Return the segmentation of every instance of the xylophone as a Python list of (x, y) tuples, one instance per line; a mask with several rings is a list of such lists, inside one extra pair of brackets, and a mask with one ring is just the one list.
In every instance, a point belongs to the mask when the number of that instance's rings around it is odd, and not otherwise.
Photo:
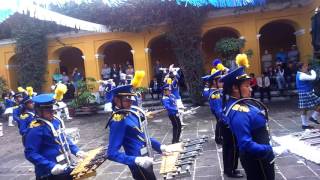
[(87, 152), (87, 157), (78, 163), (71, 173), (71, 176), (73, 176), (73, 179), (76, 180), (84, 179), (90, 177), (95, 176), (96, 174), (96, 170), (102, 163), (106, 161), (105, 148), (103, 147), (99, 147), (97, 148)]
[(180, 178), (184, 177), (191, 176), (191, 172), (190, 170), (195, 160), (200, 154), (203, 150), (203, 144), (207, 142), (208, 140), (208, 136), (203, 136), (203, 137), (195, 139), (187, 139), (180, 143), (169, 145), (168, 144), (169, 148), (173, 151), (170, 154), (162, 156), (160, 171), (160, 173), (163, 177), (165, 179), (169, 179)]

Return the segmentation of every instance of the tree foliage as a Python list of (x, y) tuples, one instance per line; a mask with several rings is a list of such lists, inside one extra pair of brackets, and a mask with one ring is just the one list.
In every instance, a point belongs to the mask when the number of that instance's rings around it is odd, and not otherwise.
[[(90, 19), (88, 14), (93, 14), (95, 18), (95, 22), (104, 22), (112, 31), (129, 32), (138, 32), (145, 31), (151, 28), (157, 27), (160, 25), (166, 25), (168, 29), (166, 33), (166, 36), (173, 46), (174, 53), (184, 73), (186, 82), (191, 98), (195, 104), (201, 104), (201, 94), (202, 90), (200, 84), (202, 84), (200, 77), (203, 75), (203, 60), (201, 54), (200, 41), (201, 43), (201, 28), (208, 11), (207, 7), (198, 8), (196, 7), (179, 5), (174, 1), (144, 0), (128, 0), (120, 6), (113, 7), (109, 7), (105, 5), (98, 6), (101, 2), (101, 0), (97, 0), (95, 5), (83, 3), (78, 5), (74, 4), (68, 4), (63, 7), (54, 6), (53, 9), (68, 15), (88, 20)], [(88, 7), (85, 11), (84, 7)], [(96, 13), (103, 11), (103, 13)]]
[(18, 76), (18, 85), (24, 87), (28, 86), (32, 86), (36, 91), (41, 91), (43, 83), (45, 82), (45, 75), (47, 71), (47, 49), (48, 45), (47, 34), (53, 32), (58, 32), (59, 27), (52, 23), (37, 20), (21, 15), (15, 15), (14, 19), (11, 20), (9, 24), (12, 30), (12, 34), (15, 40), (16, 40), (15, 55), (18, 71), (17, 78)]

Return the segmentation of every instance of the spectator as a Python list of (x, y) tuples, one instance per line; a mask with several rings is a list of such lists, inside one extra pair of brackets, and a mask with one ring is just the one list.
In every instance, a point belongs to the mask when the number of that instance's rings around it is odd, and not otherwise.
[(295, 76), (295, 72), (296, 73), (294, 69), (293, 64), (294, 63), (290, 62), (289, 61), (288, 66), (287, 65), (284, 69), (284, 75), (285, 79), (288, 89), (293, 89), (295, 87), (294, 84), (295, 78), (294, 80)]
[(102, 80), (99, 84), (99, 90), (98, 88), (99, 92), (99, 99), (103, 99), (105, 92), (105, 86), (103, 81)]
[(63, 76), (59, 71), (59, 69), (56, 69), (54, 75), (53, 73), (53, 78), (52, 76), (54, 84), (59, 83), (57, 82), (62, 82)]
[(101, 72), (101, 76), (103, 80), (107, 80), (110, 79), (111, 69), (108, 64), (104, 64), (104, 65)]
[(126, 73), (124, 69), (123, 70), (121, 63), (119, 66), (119, 77), (120, 81), (119, 84), (121, 85), (125, 85), (126, 83)]
[(255, 98), (255, 92), (256, 92), (258, 87), (257, 84), (257, 79), (255, 78), (255, 74), (253, 73), (250, 74), (251, 80), (250, 81), (250, 85), (252, 89), (251, 96), (253, 98)]
[(65, 95), (64, 96), (64, 100), (69, 100), (74, 98), (75, 92), (75, 88), (73, 84), (69, 81), (68, 81), (66, 85), (67, 87), (67, 91)]
[(119, 76), (119, 70), (116, 65), (117, 64), (113, 64), (112, 68), (111, 69), (111, 77), (114, 81), (116, 85), (117, 86), (118, 86), (120, 77)]
[(126, 61), (125, 67), (124, 67), (126, 71), (129, 67), (130, 65), (132, 68), (132, 64), (129, 62), (131, 61)]
[(156, 60), (156, 65), (154, 67), (154, 74), (157, 78), (158, 84), (161, 84), (162, 82), (163, 76), (163, 72), (159, 69), (164, 67), (160, 64), (160, 60), (158, 60), (160, 59)]
[(128, 65), (128, 68), (126, 70), (126, 74), (127, 84), (130, 84), (132, 79), (134, 75), (134, 69), (132, 65)]
[(81, 74), (78, 70), (77, 68), (74, 68), (72, 75), (72, 78), (73, 84), (75, 88), (75, 90), (77, 90), (79, 81), (83, 80), (83, 78)]
[(267, 93), (269, 102), (271, 101), (270, 86), (270, 80), (267, 73), (265, 72), (261, 75), (262, 76), (257, 78), (257, 84), (259, 88), (260, 94), (260, 99), (262, 103), (264, 99), (264, 93)]
[(62, 76), (63, 76), (62, 79), (63, 84), (67, 84), (67, 83), (69, 80), (68, 74), (67, 76), (65, 71), (64, 73), (63, 71)]
[(283, 64), (287, 63), (287, 54), (285, 53), (283, 48), (280, 49), (280, 50), (276, 55), (277, 64)]
[(276, 72), (276, 76), (277, 86), (280, 91), (280, 93), (282, 96), (283, 94), (284, 96), (283, 91), (285, 88), (286, 83), (285, 81), (284, 74), (284, 70), (281, 65), (282, 64), (278, 64), (277, 67)]
[(296, 45), (292, 45), (291, 49), (288, 53), (289, 64), (290, 62), (295, 64), (299, 62), (299, 52), (296, 47)]
[(154, 96), (152, 95), (157, 94), (157, 98), (158, 100), (161, 92), (160, 87), (158, 83), (157, 78), (155, 75), (152, 80), (151, 80), (149, 85), (150, 93), (152, 97), (153, 100), (154, 98)]
[(274, 69), (272, 66), (268, 68), (267, 75), (269, 77), (270, 81), (270, 88), (274, 88), (274, 90), (277, 86), (276, 75), (274, 74), (276, 74)]
[(267, 72), (268, 68), (272, 66), (272, 55), (267, 51), (269, 50), (265, 50), (264, 54), (261, 59), (262, 63), (262, 67), (264, 72)]

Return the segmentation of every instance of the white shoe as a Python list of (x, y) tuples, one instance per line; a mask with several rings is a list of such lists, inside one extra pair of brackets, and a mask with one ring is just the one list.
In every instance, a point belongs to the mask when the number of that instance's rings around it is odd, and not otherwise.
[(67, 117), (67, 120), (72, 120), (74, 118), (71, 117)]
[(16, 125), (12, 124), (8, 124), (9, 127), (14, 127)]
[(182, 127), (183, 126), (187, 126), (188, 124), (181, 122)]

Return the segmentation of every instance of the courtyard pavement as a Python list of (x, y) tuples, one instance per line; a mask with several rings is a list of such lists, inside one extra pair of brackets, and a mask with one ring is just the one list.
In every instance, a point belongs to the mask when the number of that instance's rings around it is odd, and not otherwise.
[[(231, 179), (223, 175), (222, 166), (222, 156), (221, 147), (214, 142), (214, 133), (215, 121), (209, 110), (209, 106), (202, 106), (196, 113), (184, 121), (189, 124), (184, 128), (182, 134), (182, 139), (193, 138), (203, 135), (209, 135), (209, 142), (205, 145), (203, 154), (198, 157), (193, 166), (191, 177), (183, 178), (189, 180), (193, 179), (200, 180), (218, 180)], [(1, 120), (4, 124), (4, 136), (0, 138), (0, 180), (24, 180), (35, 179), (33, 169), (33, 165), (24, 158), (23, 149), (21, 142), (21, 138), (17, 131), (17, 127), (7, 127), (7, 123)], [(300, 116), (296, 104), (297, 100), (294, 98), (278, 98), (270, 103), (266, 103), (270, 110), (270, 124), (271, 134), (278, 136), (301, 131)], [(108, 142), (108, 130), (104, 129), (106, 122), (106, 115), (101, 115), (75, 117), (71, 122), (66, 122), (66, 127), (79, 127), (81, 137), (78, 144), (80, 148), (86, 151), (101, 146), (106, 146)], [(320, 166), (308, 161), (306, 161), (292, 154), (281, 155), (276, 161), (276, 180), (290, 180), (296, 179), (313, 180), (320, 179)], [(124, 165), (113, 162), (107, 160), (98, 170), (97, 176), (89, 179), (104, 180), (115, 180), (132, 179), (129, 169)], [(170, 143), (172, 135), (171, 132), (171, 124), (165, 112), (150, 120), (149, 127), (152, 136), (165, 144)], [(160, 178), (159, 171), (159, 164), (153, 168), (159, 180)]]

